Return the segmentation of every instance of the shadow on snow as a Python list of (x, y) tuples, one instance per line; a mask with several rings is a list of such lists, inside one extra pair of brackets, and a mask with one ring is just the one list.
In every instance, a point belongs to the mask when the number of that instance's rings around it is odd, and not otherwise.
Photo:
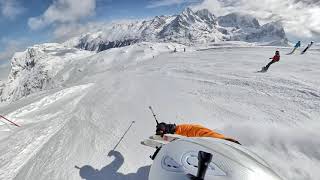
[(109, 157), (114, 157), (115, 159), (109, 164), (104, 167), (100, 170), (96, 169), (89, 165), (86, 165), (80, 168), (75, 167), (79, 169), (79, 174), (82, 179), (89, 180), (147, 180), (148, 178), (149, 171), (151, 166), (146, 166), (139, 168), (137, 172), (136, 173), (124, 174), (117, 172), (124, 162), (124, 158), (120, 152), (116, 151), (110, 151), (108, 154)]

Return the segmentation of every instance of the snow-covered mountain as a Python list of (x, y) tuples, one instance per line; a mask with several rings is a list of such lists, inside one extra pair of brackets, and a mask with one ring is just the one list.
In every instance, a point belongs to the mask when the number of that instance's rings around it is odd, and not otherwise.
[(58, 79), (53, 78), (60, 70), (64, 68), (64, 64), (68, 62), (73, 59), (85, 57), (92, 54), (92, 52), (80, 50), (81, 49), (67, 47), (60, 44), (54, 43), (48, 43), (46, 44), (36, 45), (27, 49), (23, 52), (19, 52), (15, 54), (11, 60), (11, 71), (9, 75), (8, 79), (1, 93), (0, 101), (11, 101), (16, 100), (33, 93), (41, 90), (48, 89), (55, 87), (57, 83), (54, 82)]
[[(213, 42), (234, 41), (256, 42), (264, 44), (283, 45), (287, 45), (287, 39), (284, 31), (281, 25), (277, 23), (269, 23), (261, 26), (256, 18), (250, 16), (237, 13), (233, 13), (225, 16), (217, 17), (205, 9), (194, 12), (191, 8), (187, 8), (181, 14), (173, 16), (157, 16), (151, 20), (122, 22), (100, 26), (85, 34), (67, 41), (61, 44), (55, 43), (51, 43), (33, 46), (22, 52), (15, 54), (11, 61), (12, 68), (7, 81), (2, 87), (0, 101), (13, 101), (38, 91), (55, 87), (60, 83), (55, 81), (63, 81), (63, 79), (58, 80), (54, 78), (64, 66), (64, 64), (76, 59), (84, 58), (98, 52), (118, 47), (122, 47), (144, 42), (148, 42), (152, 43), (159, 42), (175, 43), (193, 45)], [(145, 47), (143, 51), (150, 47)], [(171, 46), (179, 46), (176, 44)]]
[[(73, 73), (81, 72), (88, 68), (77, 64), (84, 58), (89, 59), (94, 70), (90, 71), (98, 70), (100, 68), (95, 66), (96, 62), (105, 61), (105, 65), (115, 63), (122, 62), (127, 61), (129, 57), (131, 58), (128, 65), (136, 59), (137, 61), (141, 61), (147, 58), (151, 58), (162, 52), (170, 51), (171, 52), (176, 48), (182, 48), (183, 45), (171, 43), (139, 43), (132, 46), (123, 47), (122, 49), (111, 49), (90, 59), (89, 57), (97, 53), (55, 43), (48, 43), (46, 44), (36, 45), (27, 49), (23, 52), (15, 53), (15, 54), (11, 61), (12, 68), (8, 78), (7, 82), (1, 85), (0, 81), (0, 101), (14, 101), (39, 91), (44, 90), (52, 89), (60, 86), (71, 77)], [(132, 52), (136, 56), (131, 56)]]
[(268, 23), (262, 26), (259, 23), (257, 19), (249, 15), (244, 15), (237, 13), (232, 13), (225, 16), (218, 17), (218, 21), (219, 25), (227, 29), (226, 34), (230, 34), (229, 39), (235, 41), (258, 42), (267, 42), (271, 45), (286, 45), (288, 42), (285, 32), (283, 28), (280, 23), (274, 22)]
[(235, 41), (256, 42), (265, 44), (280, 45), (287, 45), (288, 41), (283, 27), (278, 23), (269, 23), (262, 26), (259, 23), (257, 19), (251, 16), (238, 13), (229, 14), (225, 16), (217, 17), (205, 9), (194, 12), (191, 8), (186, 8), (181, 14), (174, 16), (156, 16), (154, 19), (142, 21), (123, 22), (105, 25), (98, 30), (85, 34), (72, 40), (74, 46), (83, 49), (93, 51), (102, 51), (110, 48), (126, 46), (142, 41), (163, 42), (175, 42), (185, 44), (191, 44), (226, 41)]
[[(194, 11), (187, 9), (177, 16), (158, 16), (153, 19), (144, 21), (124, 22), (102, 26), (87, 33), (61, 44), (50, 43), (33, 46), (15, 54), (11, 61), (12, 68), (8, 80), (0, 82), (0, 114), (21, 126), (16, 127), (4, 120), (0, 122), (0, 180), (66, 179), (70, 180), (87, 179), (117, 179), (146, 180), (152, 162), (149, 157), (155, 150), (142, 146), (140, 142), (154, 133), (156, 124), (146, 108), (152, 104), (160, 121), (174, 123), (197, 123), (238, 140), (247, 148), (256, 153), (282, 177), (294, 180), (320, 180), (319, 137), (320, 126), (318, 122), (320, 115), (319, 67), (320, 51), (312, 48), (304, 55), (293, 54), (272, 65), (267, 73), (254, 73), (269, 61), (276, 48), (284, 54), (292, 49), (277, 47), (254, 47), (254, 44), (286, 45), (287, 40), (283, 28), (277, 23), (260, 24), (254, 17), (236, 13), (218, 17), (206, 10)], [(210, 43), (203, 46), (184, 46), (190, 44), (199, 45), (199, 43)], [(232, 41), (237, 41), (239, 48)], [(172, 53), (176, 48), (178, 53)]]
[(0, 97), (1, 97), (3, 89), (5, 85), (4, 82), (3, 83), (0, 79)]

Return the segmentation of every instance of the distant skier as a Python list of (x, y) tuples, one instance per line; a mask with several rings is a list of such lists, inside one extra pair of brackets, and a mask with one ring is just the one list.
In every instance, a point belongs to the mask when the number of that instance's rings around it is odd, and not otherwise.
[(299, 40), (294, 47), (294, 49), (289, 53), (287, 55), (293, 54), (295, 51), (295, 50), (301, 46), (301, 42)]
[(302, 54), (303, 54), (312, 46), (314, 42), (312, 40), (307, 46), (301, 53)]
[(276, 54), (272, 57), (274, 58), (268, 58), (273, 60), (271, 61), (264, 67), (262, 69), (260, 72), (265, 72), (269, 69), (270, 65), (274, 63), (279, 61), (280, 59), (280, 53), (278, 50), (274, 53)]
[(162, 136), (165, 134), (175, 134), (188, 137), (209, 137), (227, 140), (235, 143), (240, 144), (238, 141), (231, 138), (227, 137), (212, 130), (207, 128), (200, 125), (188, 124), (182, 124), (178, 125), (174, 124), (167, 124), (163, 122), (162, 122), (158, 124), (156, 128), (156, 135), (160, 135)]
[(177, 49), (175, 47), (173, 52), (176, 53), (177, 51)]

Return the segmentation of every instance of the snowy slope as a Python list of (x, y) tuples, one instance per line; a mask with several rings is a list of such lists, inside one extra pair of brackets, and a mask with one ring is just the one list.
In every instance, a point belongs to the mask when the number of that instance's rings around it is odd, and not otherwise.
[(3, 92), (0, 98), (0, 101), (9, 101), (16, 100), (40, 90), (49, 89), (57, 86), (58, 84), (57, 79), (52, 78), (65, 66), (63, 65), (77, 58), (83, 58), (93, 54), (93, 53), (87, 51), (83, 51), (75, 48), (71, 48), (55, 43), (48, 43), (46, 44), (36, 45), (27, 49), (23, 52), (14, 53), (16, 54), (12, 57), (11, 64), (11, 71), (3, 89)]
[[(36, 45), (25, 50), (27, 51), (15, 53), (11, 63), (12, 68), (7, 81), (1, 85), (0, 101), (5, 101), (9, 102), (17, 100), (42, 90), (47, 90), (62, 86), (70, 77), (72, 73), (82, 72), (85, 66), (92, 66), (98, 70), (100, 65), (96, 66), (96, 62), (104, 62), (105, 65), (112, 64), (121, 64), (121, 66), (126, 66), (131, 63), (155, 56), (161, 52), (172, 51), (176, 48), (182, 48), (182, 45), (174, 44), (141, 43), (121, 49), (112, 49), (108, 51), (108, 55), (100, 57), (102, 55), (95, 56), (94, 52), (82, 50), (55, 43)], [(81, 66), (77, 70), (76, 66)], [(90, 63), (86, 62), (89, 58)]]
[[(154, 151), (140, 145), (140, 141), (153, 133), (155, 125), (147, 107), (152, 104), (160, 120), (175, 123), (199, 123), (235, 138), (262, 157), (284, 178), (292, 180), (315, 180), (320, 178), (318, 167), (320, 166), (319, 151), (320, 142), (318, 137), (320, 112), (319, 69), (319, 51), (313, 50), (305, 55), (282, 56), (281, 62), (272, 65), (268, 73), (256, 73), (274, 53), (275, 47), (218, 47), (198, 51), (188, 48), (184, 54), (182, 48), (172, 44), (156, 44), (145, 43), (132, 46), (104, 51), (88, 57), (68, 61), (56, 75), (54, 79), (64, 79), (60, 87), (50, 90), (38, 92), (8, 105), (4, 103), (0, 104), (0, 113), (22, 125), (20, 129), (1, 121), (0, 128), (0, 180), (17, 179), (21, 180), (48, 179), (77, 180), (84, 176), (88, 179), (124, 179), (145, 180), (151, 161), (148, 156)], [(114, 152), (110, 152), (115, 146), (132, 121), (136, 122)], [(171, 53), (174, 47), (178, 48), (179, 53)], [(280, 49), (283, 55), (291, 49)]]

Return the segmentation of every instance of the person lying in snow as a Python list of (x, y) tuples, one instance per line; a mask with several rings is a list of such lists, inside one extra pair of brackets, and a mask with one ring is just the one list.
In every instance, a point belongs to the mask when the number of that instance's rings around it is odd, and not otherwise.
[(162, 136), (165, 134), (175, 134), (188, 137), (209, 137), (227, 140), (235, 143), (240, 144), (237, 140), (227, 137), (212, 130), (207, 128), (200, 125), (188, 124), (178, 124), (180, 125), (172, 124), (167, 124), (163, 122), (162, 122), (158, 124), (156, 128), (156, 135), (158, 135)]

